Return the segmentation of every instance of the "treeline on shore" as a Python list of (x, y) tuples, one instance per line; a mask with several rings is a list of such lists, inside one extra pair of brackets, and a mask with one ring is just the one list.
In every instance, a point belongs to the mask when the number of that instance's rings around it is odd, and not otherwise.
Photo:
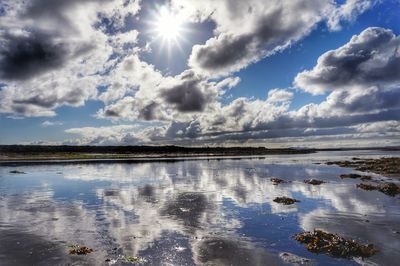
[(171, 153), (178, 154), (250, 154), (254, 155), (263, 154), (285, 153), (290, 154), (311, 153), (315, 151), (314, 149), (270, 149), (263, 147), (192, 147), (170, 146), (66, 146), (68, 145), (60, 146), (30, 145), (0, 145), (0, 153), (6, 154), (10, 153), (19, 154), (29, 154), (52, 153), (80, 153), (103, 154), (167, 154)]

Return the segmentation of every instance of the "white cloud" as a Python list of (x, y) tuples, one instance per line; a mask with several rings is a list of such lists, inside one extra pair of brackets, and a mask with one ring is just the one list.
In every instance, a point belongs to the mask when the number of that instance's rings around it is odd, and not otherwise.
[(59, 126), (63, 125), (63, 122), (59, 121), (51, 121), (47, 120), (42, 123), (41, 124), (42, 127), (46, 127)]
[(342, 19), (352, 19), (358, 14), (363, 12), (371, 6), (373, 1), (357, 0), (346, 1), (343, 5), (338, 5), (329, 0), (287, 0), (283, 1), (279, 0), (262, 1), (252, 0), (248, 1), (232, 0), (213, 1), (209, 0), (204, 1), (184, 0), (172, 0), (172, 5), (194, 21), (212, 20), (216, 23), (215, 36), (202, 45), (194, 46), (188, 64), (196, 71), (203, 74), (213, 76), (224, 76), (242, 69), (253, 63), (288, 47), (308, 34), (322, 21), (327, 21), (329, 26), (338, 28)]
[(328, 91), (344, 89), (351, 89), (354, 87), (380, 87), (390, 89), (398, 89), (400, 85), (400, 77), (398, 73), (400, 72), (400, 37), (395, 35), (391, 30), (380, 28), (368, 28), (354, 37), (345, 45), (335, 50), (329, 51), (319, 57), (317, 65), (311, 70), (299, 73), (295, 79), (295, 85), (307, 92), (314, 94), (320, 94)]
[[(82, 106), (88, 100), (97, 98), (97, 88), (101, 83), (101, 74), (107, 71), (108, 62), (113, 52), (121, 50), (121, 45), (136, 42), (137, 31), (118, 33), (123, 24), (128, 16), (136, 14), (139, 10), (139, 1), (130, 1), (118, 0), (105, 2), (101, 0), (80, 1), (76, 0), (66, 1), (60, 0), (48, 1), (42, 0), (24, 1), (20, 0), (14, 1), (4, 0), (5, 13), (0, 17), (0, 23), (3, 27), (0, 31), (0, 80), (3, 85), (0, 95), (0, 112), (23, 116), (54, 116), (57, 108), (63, 105), (74, 106)], [(108, 36), (104, 28), (96, 26), (101, 18), (106, 18), (114, 22), (116, 36)]]

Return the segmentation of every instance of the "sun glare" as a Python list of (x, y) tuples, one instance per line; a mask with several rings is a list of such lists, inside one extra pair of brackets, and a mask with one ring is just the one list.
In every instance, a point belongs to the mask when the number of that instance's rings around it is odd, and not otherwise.
[(166, 6), (160, 8), (153, 14), (153, 18), (151, 22), (149, 22), (149, 33), (152, 34), (153, 40), (158, 43), (161, 50), (167, 48), (169, 54), (171, 53), (173, 46), (181, 50), (182, 50), (182, 44), (185, 40), (185, 34), (190, 31), (185, 28), (185, 23), (181, 16), (180, 16), (171, 10)]
[(174, 16), (171, 12), (164, 8), (160, 10), (159, 16), (157, 22), (156, 20), (155, 31), (157, 32), (158, 36), (165, 40), (176, 40), (181, 35), (182, 31), (183, 22), (182, 21), (178, 16)]

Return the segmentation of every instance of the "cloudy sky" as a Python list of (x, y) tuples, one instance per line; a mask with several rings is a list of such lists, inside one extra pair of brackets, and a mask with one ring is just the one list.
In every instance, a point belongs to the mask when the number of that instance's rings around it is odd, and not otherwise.
[(400, 0), (135, 0), (0, 0), (0, 144), (30, 143), (43, 144), (137, 145), (142, 144), (214, 145), (260, 145), (272, 147), (400, 145), (400, 9)]

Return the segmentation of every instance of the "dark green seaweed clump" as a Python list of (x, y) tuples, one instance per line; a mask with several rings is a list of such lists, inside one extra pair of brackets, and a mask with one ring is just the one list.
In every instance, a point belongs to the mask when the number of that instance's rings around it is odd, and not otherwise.
[(273, 200), (274, 202), (286, 205), (291, 205), (297, 202), (301, 202), (298, 200), (286, 197), (278, 197)]
[(349, 240), (342, 237), (336, 234), (328, 233), (321, 230), (315, 230), (312, 232), (305, 232), (295, 235), (295, 239), (301, 243), (305, 244), (308, 251), (315, 253), (322, 253), (333, 257), (344, 258), (349, 259), (355, 257), (363, 257), (361, 258), (371, 257), (379, 251), (371, 244), (363, 245), (359, 243), (354, 240)]

